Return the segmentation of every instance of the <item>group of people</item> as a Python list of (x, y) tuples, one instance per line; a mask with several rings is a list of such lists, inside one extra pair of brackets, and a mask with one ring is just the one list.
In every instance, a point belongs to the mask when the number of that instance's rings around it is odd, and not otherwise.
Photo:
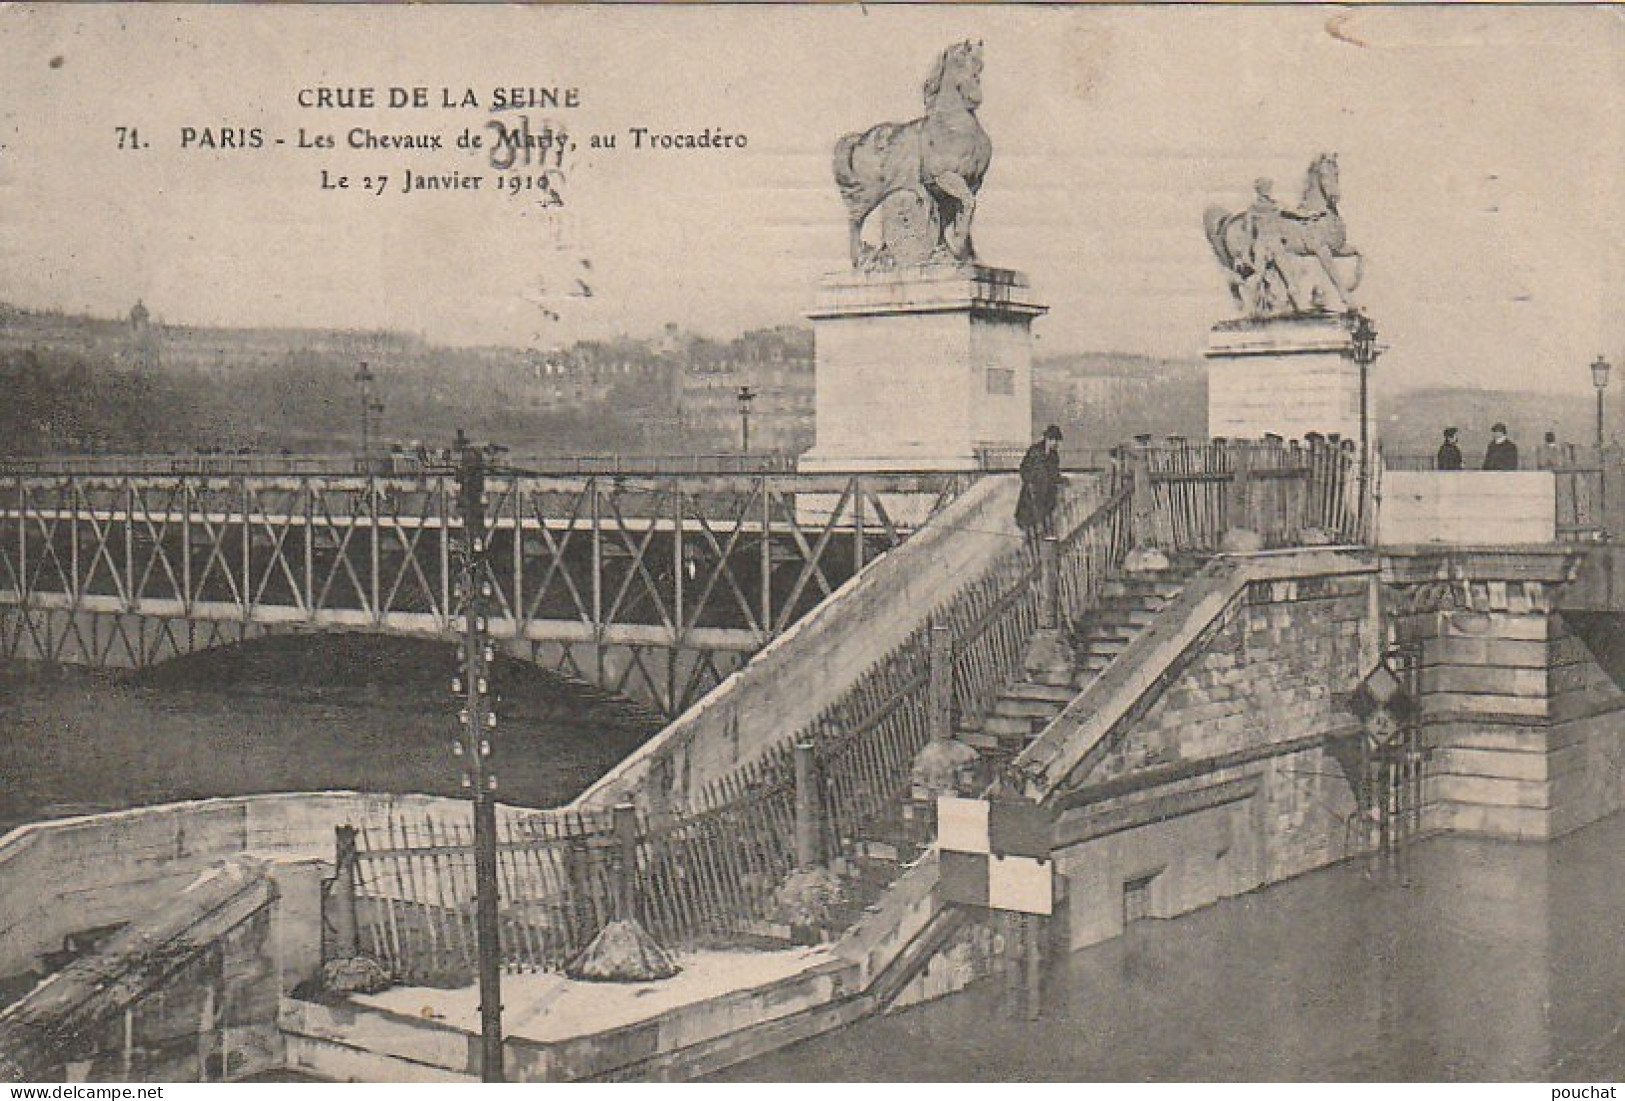
[[(1498, 422), (1491, 427), (1491, 439), (1486, 449), (1481, 469), (1487, 471), (1514, 471), (1520, 468), (1518, 447), (1509, 437), (1506, 424)], [(1464, 469), (1463, 457), (1458, 441), (1459, 433), (1457, 427), (1446, 427), (1443, 432), (1443, 439), (1435, 458), (1435, 469), (1442, 471), (1459, 471)], [(1572, 455), (1558, 442), (1555, 431), (1546, 431), (1538, 458), (1539, 469), (1555, 469), (1572, 464)]]
[[(1066, 480), (1061, 472), (1059, 448), (1063, 436), (1057, 425), (1050, 425), (1026, 453), (1020, 466), (1021, 489), (1016, 512), (1016, 523), (1029, 538), (1036, 538), (1048, 532), (1059, 490)], [(1505, 423), (1498, 422), (1493, 425), (1481, 467), (1484, 471), (1517, 471), (1520, 467), (1518, 446), (1510, 437)], [(1452, 426), (1443, 429), (1443, 439), (1435, 458), (1435, 469), (1442, 471), (1459, 471), (1465, 469), (1458, 428)], [(1572, 464), (1568, 450), (1558, 442), (1555, 432), (1547, 431), (1538, 458), (1540, 469), (1553, 469)]]

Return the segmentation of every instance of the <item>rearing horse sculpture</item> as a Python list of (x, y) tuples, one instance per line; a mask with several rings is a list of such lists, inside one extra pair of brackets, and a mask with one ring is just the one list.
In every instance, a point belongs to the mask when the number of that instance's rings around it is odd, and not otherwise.
[[(1313, 258), (1337, 300), (1335, 309), (1340, 312), (1355, 308), (1351, 298), (1363, 275), (1363, 256), (1348, 243), (1345, 223), (1339, 211), (1340, 186), (1336, 154), (1322, 154), (1309, 166), (1301, 204), (1297, 210), (1280, 210), (1267, 193), (1267, 181), (1259, 181), (1259, 196), (1251, 208), (1235, 213), (1211, 206), (1204, 215), (1204, 230), (1214, 253), (1226, 271), (1233, 296), (1248, 317), (1266, 317), (1310, 313), (1334, 308), (1326, 299), (1315, 270), (1297, 258)], [(1335, 261), (1352, 257), (1355, 269), (1345, 282)]]
[[(945, 48), (924, 86), (925, 116), (903, 123), (881, 123), (862, 133), (848, 133), (837, 142), (833, 157), (834, 176), (848, 211), (851, 259), (854, 267), (921, 260), (943, 253), (958, 261), (974, 258), (970, 230), (979, 189), (991, 159), (992, 143), (975, 116), (981, 101), (982, 46), (967, 40)], [(866, 251), (861, 237), (865, 221), (878, 206), (902, 192), (895, 217), (889, 204), (882, 249)]]

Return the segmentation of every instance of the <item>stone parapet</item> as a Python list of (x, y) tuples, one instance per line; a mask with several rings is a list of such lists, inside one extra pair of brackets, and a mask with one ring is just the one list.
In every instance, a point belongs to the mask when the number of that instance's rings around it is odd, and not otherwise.
[(1381, 504), (1378, 513), (1378, 540), (1385, 545), (1449, 544), (1469, 547), (1493, 545), (1553, 544), (1557, 537), (1557, 480), (1552, 471), (1389, 471), (1383, 474)]

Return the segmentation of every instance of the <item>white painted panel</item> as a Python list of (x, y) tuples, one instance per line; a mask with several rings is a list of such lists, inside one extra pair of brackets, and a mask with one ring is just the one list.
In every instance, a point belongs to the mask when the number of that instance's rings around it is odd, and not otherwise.
[(989, 805), (987, 801), (944, 796), (938, 799), (938, 843), (941, 850), (984, 854), (990, 852), (989, 817)]
[(1551, 543), (1556, 540), (1556, 478), (1547, 471), (1487, 472), (1388, 471), (1382, 476), (1379, 518), (1379, 540), (1386, 545), (1429, 544), (1480, 546)]
[(1024, 857), (1000, 857), (995, 855), (990, 858), (989, 871), (989, 907), (995, 909), (1045, 915), (1051, 914), (1053, 904), (1053, 863)]

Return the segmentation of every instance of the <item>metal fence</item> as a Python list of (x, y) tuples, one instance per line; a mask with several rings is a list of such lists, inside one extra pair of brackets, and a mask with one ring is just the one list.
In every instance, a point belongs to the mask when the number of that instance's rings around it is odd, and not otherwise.
[[(875, 833), (909, 788), (911, 763), (933, 732), (949, 720), (932, 700), (933, 628), (937, 628), (937, 660), (947, 657), (948, 708), (974, 723), (1016, 673), (1046, 597), (1038, 543), (1015, 545), (961, 591), (938, 605), (906, 639), (877, 662), (806, 727), (787, 733), (770, 751), (707, 787), (689, 810), (677, 818), (638, 816), (635, 839), (636, 917), (664, 944), (679, 947), (732, 936), (773, 915), (776, 890), (796, 863), (796, 744), (812, 745), (825, 853), (836, 853)], [(472, 838), (464, 826), (426, 822), (363, 835), (356, 863), (361, 942), (409, 982), (459, 981), (474, 968)], [(609, 815), (542, 812), (507, 824), (500, 842), (503, 958), (512, 970), (561, 967), (614, 915), (620, 846)], [(1063, 507), (1057, 519), (1059, 576), (1054, 580), (1068, 615), (1084, 612), (1129, 547), (1129, 492), (1125, 483), (1102, 504), (1082, 500)]]
[(1357, 543), (1365, 537), (1370, 510), (1362, 507), (1358, 453), (1332, 444), (1303, 445), (1285, 441), (1215, 441), (1200, 443), (1180, 441), (1138, 445), (1119, 452), (1134, 484), (1136, 538), (1169, 551), (1200, 553), (1219, 550), (1226, 532), (1242, 528), (1258, 534), (1268, 547), (1283, 547), (1306, 541)]
[[(884, 831), (910, 785), (912, 761), (934, 733), (974, 725), (1019, 672), (1028, 642), (1054, 600), (1059, 621), (1078, 617), (1093, 605), (1137, 538), (1176, 552), (1212, 551), (1228, 528), (1243, 523), (1278, 545), (1318, 528), (1324, 538), (1353, 539), (1360, 528), (1357, 469), (1346, 450), (1260, 443), (1175, 443), (1119, 451), (1104, 501), (1080, 495), (1064, 501), (1055, 519), (1056, 542), (1023, 541), (1010, 547), (969, 583), (925, 614), (916, 628), (803, 728), (789, 731), (769, 751), (705, 788), (683, 814), (632, 818), (631, 835), (618, 837), (611, 815), (545, 811), (509, 822), (500, 841), (503, 958), (510, 969), (554, 969), (566, 963), (618, 911), (619, 885), (630, 875), (639, 884), (632, 912), (663, 944), (681, 946), (736, 936), (774, 913), (776, 890), (797, 862), (797, 744), (811, 747), (824, 853), (835, 855)], [(363, 836), (358, 858), (358, 910), (364, 943), (409, 982), (466, 978), (474, 966), (472, 837), (464, 826), (425, 823)]]

